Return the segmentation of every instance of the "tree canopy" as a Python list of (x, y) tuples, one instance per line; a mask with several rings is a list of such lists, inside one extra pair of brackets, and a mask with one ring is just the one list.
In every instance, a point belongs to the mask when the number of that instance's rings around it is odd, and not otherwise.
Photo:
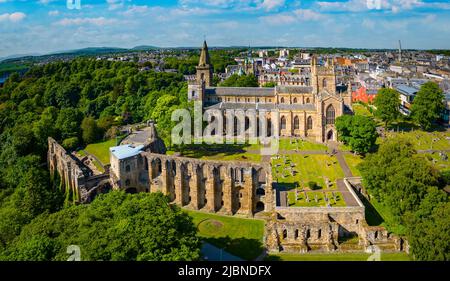
[(115, 191), (100, 196), (89, 205), (72, 206), (54, 214), (42, 214), (25, 227), (1, 258), (11, 260), (29, 260), (38, 261), (57, 260), (62, 261), (67, 260), (68, 256), (66, 252), (67, 246), (76, 245), (80, 247), (82, 261), (185, 261), (198, 260), (200, 256), (200, 242), (191, 218), (177, 206), (169, 204), (168, 198), (160, 193), (146, 194), (142, 193), (133, 195)]
[(444, 95), (438, 84), (432, 82), (428, 82), (422, 85), (416, 96), (412, 105), (411, 112), (411, 116), (423, 129), (427, 130), (431, 129), (432, 125), (436, 121), (440, 118), (441, 114), (445, 108), (443, 103), (444, 99)]
[(338, 132), (339, 140), (350, 146), (353, 151), (361, 154), (365, 154), (371, 151), (375, 148), (376, 141), (378, 136), (376, 129), (376, 125), (374, 121), (369, 117), (358, 115), (354, 116), (348, 115), (344, 115), (336, 118), (336, 128)]
[(257, 78), (253, 75), (244, 75), (240, 76), (236, 74), (233, 74), (227, 79), (221, 83), (220, 82), (219, 86), (224, 87), (258, 87), (259, 85)]
[(363, 177), (363, 183), (370, 195), (387, 208), (392, 215), (392, 219), (396, 224), (405, 227), (404, 232), (399, 234), (406, 235), (410, 244), (414, 258), (420, 260), (448, 260), (450, 244), (450, 226), (448, 222), (448, 217), (450, 205), (447, 194), (442, 190), (439, 181), (439, 174), (423, 156), (417, 154), (410, 143), (402, 139), (387, 139), (380, 147), (377, 153), (369, 154), (366, 159), (360, 166), (361, 173)]
[(400, 112), (399, 110), (401, 105), (400, 100), (399, 93), (393, 89), (383, 88), (379, 90), (379, 91), (375, 99), (374, 104), (377, 110), (376, 109), (375, 115), (381, 119), (385, 124), (386, 127), (392, 122), (396, 120), (400, 116)]

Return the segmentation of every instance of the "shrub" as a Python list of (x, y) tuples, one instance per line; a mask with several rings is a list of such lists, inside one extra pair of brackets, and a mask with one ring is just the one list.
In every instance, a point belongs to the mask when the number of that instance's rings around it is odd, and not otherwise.
[(316, 182), (312, 181), (310, 181), (309, 183), (308, 181), (308, 185), (311, 190), (316, 190), (320, 189), (320, 188), (319, 184), (318, 186)]

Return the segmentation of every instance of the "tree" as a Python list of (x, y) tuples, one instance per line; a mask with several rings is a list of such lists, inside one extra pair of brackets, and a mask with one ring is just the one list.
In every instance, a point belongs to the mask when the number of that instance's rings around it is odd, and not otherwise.
[(414, 121), (418, 123), (423, 129), (427, 130), (431, 129), (432, 123), (438, 120), (445, 107), (443, 102), (445, 98), (443, 92), (439, 87), (439, 85), (433, 82), (428, 82), (422, 85), (414, 100), (411, 110), (411, 115)]
[(102, 131), (97, 125), (97, 123), (93, 117), (87, 117), (85, 118), (84, 118), (81, 125), (82, 133), (82, 137), (85, 144), (95, 143), (97, 141), (102, 138)]
[(439, 183), (439, 175), (425, 158), (417, 154), (410, 143), (402, 139), (389, 139), (381, 144), (377, 153), (369, 154), (364, 162), (359, 166), (363, 179), (363, 184), (372, 196), (373, 196), (379, 201), (388, 206), (396, 221), (400, 223), (403, 221), (405, 213), (415, 211), (426, 194), (429, 187), (437, 187)]
[(253, 75), (244, 75), (240, 76), (236, 74), (233, 74), (227, 79), (221, 83), (220, 82), (219, 86), (226, 87), (258, 87), (259, 85), (257, 78)]
[(147, 194), (143, 193), (131, 195), (124, 192), (113, 191), (107, 194), (100, 195), (89, 205), (72, 206), (54, 214), (45, 214), (35, 219), (22, 230), (21, 234), (7, 250), (6, 259), (11, 260), (29, 260), (37, 257), (35, 249), (43, 249), (47, 260), (67, 260), (66, 246), (71, 245), (79, 245), (81, 252), (81, 259), (85, 261), (185, 261), (198, 260), (200, 256), (200, 241), (196, 233), (196, 228), (189, 216), (177, 206), (169, 204), (169, 200), (161, 193)]
[(429, 261), (450, 261), (450, 220), (448, 219), (450, 216), (450, 203), (448, 199), (448, 195), (444, 192), (437, 189), (433, 189), (427, 195), (420, 205), (420, 209), (414, 214), (412, 214), (408, 223), (408, 239), (411, 249), (411, 253), (416, 260)]
[(268, 82), (264, 84), (263, 87), (269, 88), (273, 88), (277, 86), (277, 83), (275, 82)]
[(385, 122), (386, 127), (392, 122), (396, 120), (400, 115), (400, 106), (401, 104), (399, 94), (398, 92), (392, 89), (382, 88), (384, 89), (380, 89), (375, 99), (374, 104), (377, 109), (375, 115)]
[(33, 124), (33, 132), (36, 139), (44, 146), (47, 142), (48, 137), (57, 137), (57, 130), (55, 126), (55, 121), (58, 116), (58, 112), (57, 108), (53, 107), (47, 107), (42, 113), (40, 119)]
[(66, 139), (71, 137), (80, 136), (80, 125), (82, 120), (82, 116), (78, 109), (72, 108), (63, 108), (60, 112), (56, 121), (56, 127), (61, 133), (62, 139)]
[(374, 149), (378, 135), (376, 129), (376, 124), (370, 117), (358, 115), (355, 116), (345, 115), (344, 116), (338, 117), (336, 121), (336, 127), (338, 131), (339, 140), (343, 141), (347, 145), (349, 145), (354, 152), (362, 154), (366, 154)]

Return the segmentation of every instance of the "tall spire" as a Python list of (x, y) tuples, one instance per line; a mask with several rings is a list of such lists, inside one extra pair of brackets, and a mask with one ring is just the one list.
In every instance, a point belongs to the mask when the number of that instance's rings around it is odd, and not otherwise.
[(209, 66), (210, 64), (210, 60), (207, 43), (206, 44), (206, 39), (203, 44), (203, 46), (201, 52), (199, 64), (198, 66), (202, 67), (205, 66)]

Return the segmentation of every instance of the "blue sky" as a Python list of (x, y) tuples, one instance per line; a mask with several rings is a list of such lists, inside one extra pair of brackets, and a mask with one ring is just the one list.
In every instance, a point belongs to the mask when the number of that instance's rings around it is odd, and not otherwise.
[(96, 46), (129, 47), (140, 45), (152, 45), (164, 47), (185, 46), (201, 46), (204, 35), (211, 46), (229, 46), (238, 45), (265, 46), (269, 45), (298, 46), (396, 48), (400, 38), (405, 48), (450, 48), (450, 1), (436, 0), (323, 0), (319, 1), (295, 0), (81, 0), (81, 9), (68, 9), (66, 0), (0, 0), (0, 57), (16, 54), (43, 53)]

